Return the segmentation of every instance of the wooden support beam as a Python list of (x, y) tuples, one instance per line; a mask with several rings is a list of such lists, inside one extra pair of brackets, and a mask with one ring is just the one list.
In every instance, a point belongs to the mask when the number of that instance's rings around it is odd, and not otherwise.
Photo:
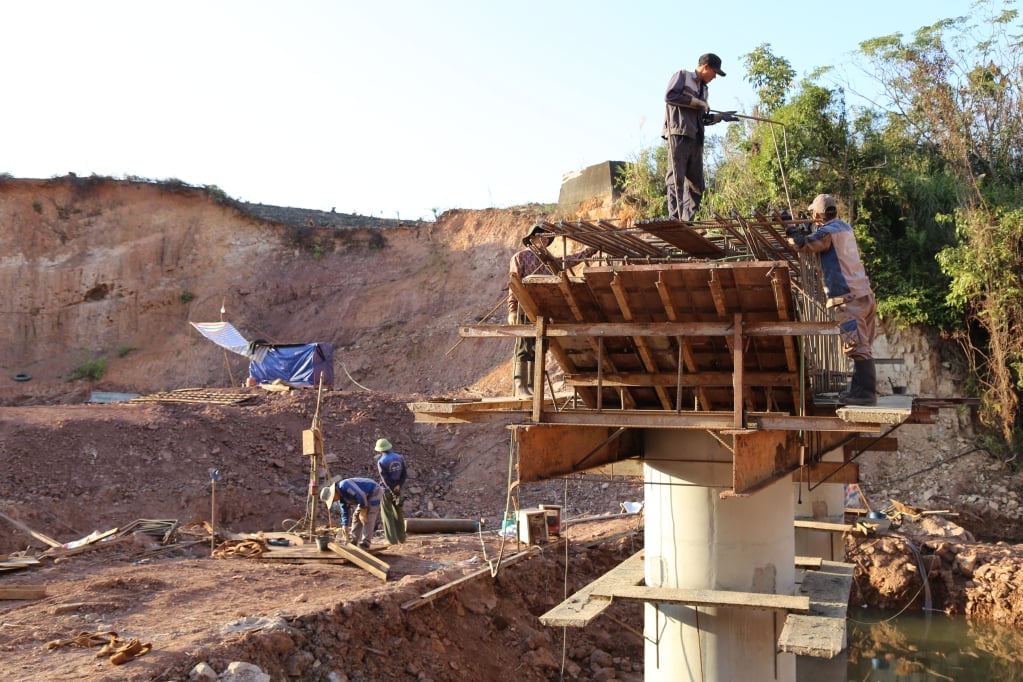
[[(552, 323), (547, 330), (548, 337), (634, 337), (643, 336), (666, 337), (672, 336), (731, 337), (733, 333), (732, 322), (650, 322), (646, 323), (626, 322)], [(794, 321), (747, 322), (742, 331), (743, 336), (755, 337), (764, 336), (805, 336), (838, 335), (838, 328), (836, 322)], [(461, 337), (473, 338), (533, 336), (531, 325), (482, 324), (461, 325), (457, 330)]]
[[(624, 445), (620, 438), (609, 439), (615, 431), (609, 427), (582, 427), (558, 425), (538, 424), (512, 427), (518, 454), (517, 470), (519, 483), (541, 481), (614, 462), (619, 459)], [(627, 454), (636, 454), (634, 450)]]
[(547, 346), (544, 336), (546, 325), (546, 318), (538, 316), (535, 322), (535, 343), (532, 412), (532, 421), (540, 422), (544, 405), (544, 396), (546, 392), (546, 354)]
[(22, 585), (16, 585), (0, 586), (0, 600), (33, 600), (42, 598), (46, 596), (46, 585), (34, 585), (24, 584)]
[(799, 466), (799, 452), (797, 431), (756, 431), (740, 430), (733, 432), (734, 451), (733, 474), (733, 490), (725, 496), (750, 494), (775, 481), (782, 477), (787, 476)]
[(338, 555), (379, 578), (385, 581), (387, 580), (389, 569), (389, 565), (382, 561), (368, 552), (354, 545), (343, 545), (333, 542), (329, 542), (327, 547)]
[[(634, 314), (629, 303), (628, 294), (617, 273), (612, 280), (610, 286), (620, 310), (625, 320), (631, 322), (634, 318)], [(658, 366), (656, 360), (645, 337), (636, 337), (634, 341), (643, 366), (646, 372), (658, 372)], [(669, 410), (673, 409), (673, 404), (665, 388), (657, 386), (655, 391), (663, 409)]]
[(820, 569), (823, 561), (821, 557), (801, 556), (795, 556), (795, 565), (797, 568), (810, 569)]
[(610, 589), (598, 589), (592, 592), (592, 598), (604, 598), (611, 600), (639, 601), (657, 603), (673, 603), (699, 607), (725, 607), (744, 608), (804, 613), (810, 612), (810, 601), (808, 597), (787, 595), (719, 590), (658, 588), (643, 586), (635, 586), (629, 587), (620, 586)]
[(574, 594), (557, 606), (540, 616), (540, 622), (550, 627), (584, 627), (597, 618), (611, 603), (610, 597), (592, 597), (595, 590), (605, 591), (609, 588), (617, 587), (621, 588), (639, 585), (644, 581), (644, 554), (641, 550), (613, 569)]
[(812, 485), (823, 482), (830, 484), (844, 484), (859, 483), (858, 464), (854, 463), (832, 462), (818, 462), (803, 467), (792, 474), (792, 478), (794, 483), (807, 482)]
[(745, 386), (744, 377), (744, 344), (741, 336), (742, 318), (741, 313), (736, 313), (733, 318), (734, 322), (733, 334), (731, 343), (733, 359), (733, 428), (742, 429), (745, 425), (743, 399)]
[(805, 529), (839, 533), (852, 532), (854, 527), (850, 524), (807, 520), (803, 519), (794, 519), (794, 527), (801, 528)]
[[(491, 575), (491, 567), (481, 569), (455, 580), (402, 604), (401, 608), (406, 611), (410, 611), (430, 603), (470, 581), (485, 575)], [(501, 568), (518, 562), (541, 551), (539, 547), (534, 546), (524, 551), (509, 557), (500, 563)]]
[[(685, 374), (680, 378), (677, 373), (660, 372), (640, 373), (635, 371), (625, 373), (604, 373), (602, 377), (603, 385), (607, 387), (627, 386), (638, 387), (673, 387), (680, 384), (687, 388), (703, 386), (732, 387), (733, 377), (732, 372), (702, 372), (698, 374)], [(745, 375), (746, 386), (773, 386), (798, 389), (798, 376), (787, 372), (747, 371)], [(596, 373), (590, 372), (565, 374), (565, 384), (571, 386), (592, 386), (596, 384)]]

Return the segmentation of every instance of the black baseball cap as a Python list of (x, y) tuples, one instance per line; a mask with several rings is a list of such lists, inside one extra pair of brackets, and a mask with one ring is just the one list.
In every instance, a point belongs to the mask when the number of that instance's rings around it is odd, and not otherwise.
[(722, 63), (720, 57), (713, 53), (707, 53), (700, 56), (698, 63), (700, 65), (709, 65), (717, 74), (719, 76), (725, 77), (726, 73), (721, 68)]

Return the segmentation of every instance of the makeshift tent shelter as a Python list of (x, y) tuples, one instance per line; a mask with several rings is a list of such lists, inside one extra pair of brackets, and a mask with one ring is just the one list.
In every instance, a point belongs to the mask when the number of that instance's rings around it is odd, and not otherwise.
[(276, 379), (292, 386), (315, 387), (321, 384), (326, 388), (333, 387), (333, 344), (320, 342), (299, 344), (272, 344), (261, 340), (249, 341), (228, 322), (199, 323), (191, 322), (192, 326), (206, 338), (226, 349), (250, 359), (249, 376), (259, 383), (273, 383)]

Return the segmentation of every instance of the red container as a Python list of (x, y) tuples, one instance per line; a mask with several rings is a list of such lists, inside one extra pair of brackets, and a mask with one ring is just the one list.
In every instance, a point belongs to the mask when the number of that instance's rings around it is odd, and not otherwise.
[(538, 507), (545, 511), (547, 527), (549, 536), (560, 537), (561, 523), (561, 516), (563, 507), (561, 505), (547, 504), (542, 504)]

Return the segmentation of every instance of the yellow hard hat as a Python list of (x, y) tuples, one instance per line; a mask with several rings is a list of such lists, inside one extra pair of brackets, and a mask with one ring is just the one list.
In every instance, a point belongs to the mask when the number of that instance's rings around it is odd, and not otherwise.
[(376, 441), (375, 448), (374, 448), (376, 452), (387, 452), (392, 450), (392, 444), (385, 438), (381, 438)]

